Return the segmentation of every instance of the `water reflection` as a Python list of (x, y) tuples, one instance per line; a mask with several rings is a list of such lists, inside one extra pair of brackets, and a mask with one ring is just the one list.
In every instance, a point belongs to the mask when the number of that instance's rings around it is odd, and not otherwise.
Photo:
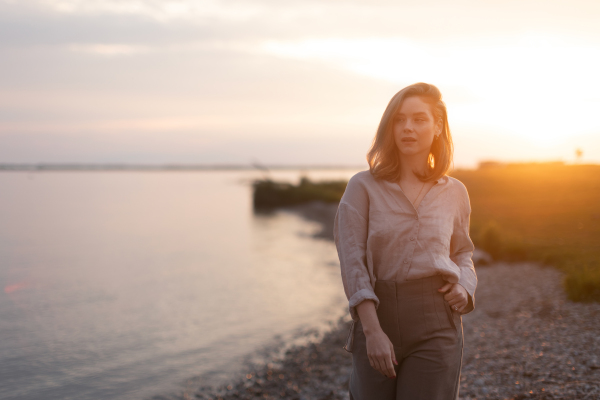
[[(239, 360), (250, 350), (266, 345), (277, 334), (284, 336), (301, 327), (319, 326), (342, 313), (345, 300), (339, 276), (335, 248), (331, 242), (311, 238), (320, 226), (290, 212), (252, 213), (250, 185), (239, 183), (251, 181), (255, 175), (248, 171), (209, 172), (201, 173), (172, 172), (166, 173), (40, 173), (30, 180), (26, 174), (2, 172), (0, 199), (0, 283), (4, 289), (0, 306), (0, 362), (4, 377), (0, 397), (26, 399), (95, 399), (100, 398), (135, 399), (178, 390), (189, 377), (204, 375), (217, 380), (239, 367)], [(298, 179), (298, 171), (280, 173), (277, 179)]]

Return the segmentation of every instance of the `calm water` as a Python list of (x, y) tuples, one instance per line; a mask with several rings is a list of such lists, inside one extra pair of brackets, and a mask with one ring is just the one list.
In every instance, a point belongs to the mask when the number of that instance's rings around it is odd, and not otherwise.
[[(320, 327), (344, 314), (345, 302), (335, 248), (331, 242), (310, 237), (320, 226), (291, 213), (279, 212), (272, 215), (253, 215), (249, 181), (260, 175), (251, 171), (209, 172), (95, 172), (0, 173), (0, 345), (0, 399), (140, 399), (187, 390), (192, 392), (197, 383), (216, 382), (239, 370), (244, 356), (273, 342), (277, 334), (286, 339), (302, 328)], [(309, 178), (348, 178), (356, 171), (308, 171)], [(275, 173), (274, 178), (296, 180), (299, 171)]]

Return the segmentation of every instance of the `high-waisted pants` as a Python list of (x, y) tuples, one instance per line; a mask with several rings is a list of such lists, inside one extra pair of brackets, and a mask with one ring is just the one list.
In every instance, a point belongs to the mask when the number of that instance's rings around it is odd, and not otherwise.
[(353, 366), (349, 386), (351, 400), (454, 400), (458, 398), (463, 346), (463, 336), (461, 315), (448, 304), (437, 290), (446, 283), (439, 274), (428, 278), (400, 282), (388, 281), (376, 281), (375, 292), (380, 301), (377, 313), (381, 327), (392, 342), (398, 366), (394, 366), (396, 379), (388, 378), (371, 366), (367, 354), (365, 337), (360, 320), (355, 324), (352, 350)]

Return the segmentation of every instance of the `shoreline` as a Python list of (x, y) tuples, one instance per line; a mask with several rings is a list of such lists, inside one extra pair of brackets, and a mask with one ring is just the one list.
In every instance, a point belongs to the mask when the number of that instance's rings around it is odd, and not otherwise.
[[(476, 266), (479, 279), (475, 311), (463, 316), (464, 348), (460, 388), (460, 399), (600, 399), (600, 303), (575, 303), (568, 300), (562, 286), (563, 273), (553, 268), (546, 268), (536, 263), (510, 263), (496, 262), (486, 266)], [(313, 399), (348, 399), (348, 384), (352, 361), (351, 354), (342, 349), (350, 324), (348, 316), (340, 319), (317, 341), (287, 349), (283, 355), (264, 365), (249, 366), (247, 372), (218, 387), (200, 387), (192, 396), (183, 393), (178, 399), (196, 398), (205, 400), (268, 399), (306, 400)], [(323, 229), (315, 237), (333, 240), (332, 226), (337, 204), (310, 203), (282, 209), (297, 213), (309, 220), (321, 223)]]
[(294, 345), (287, 349), (282, 356), (275, 356), (269, 362), (259, 365), (248, 365), (246, 371), (233, 379), (228, 383), (216, 387), (208, 386), (201, 387), (194, 393), (194, 397), (201, 400), (264, 399), (283, 399), (298, 400), (321, 399), (347, 399), (347, 388), (351, 363), (351, 355), (343, 350), (346, 334), (350, 326), (349, 322), (344, 318), (340, 318), (332, 327), (316, 340), (302, 345)]

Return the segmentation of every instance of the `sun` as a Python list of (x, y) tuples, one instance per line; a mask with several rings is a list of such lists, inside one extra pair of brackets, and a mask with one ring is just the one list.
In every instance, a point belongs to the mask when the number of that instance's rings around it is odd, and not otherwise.
[(441, 90), (456, 122), (481, 125), (527, 140), (541, 149), (568, 143), (573, 136), (600, 129), (600, 123), (595, 116), (600, 104), (600, 80), (596, 77), (600, 67), (600, 52), (596, 46), (583, 44), (580, 40), (541, 34), (523, 36), (454, 40), (450, 43), (418, 43), (404, 38), (316, 39), (297, 42), (268, 42), (263, 45), (263, 51), (280, 56), (310, 60), (347, 69), (361, 75), (395, 83), (400, 87), (420, 81), (436, 84)]

